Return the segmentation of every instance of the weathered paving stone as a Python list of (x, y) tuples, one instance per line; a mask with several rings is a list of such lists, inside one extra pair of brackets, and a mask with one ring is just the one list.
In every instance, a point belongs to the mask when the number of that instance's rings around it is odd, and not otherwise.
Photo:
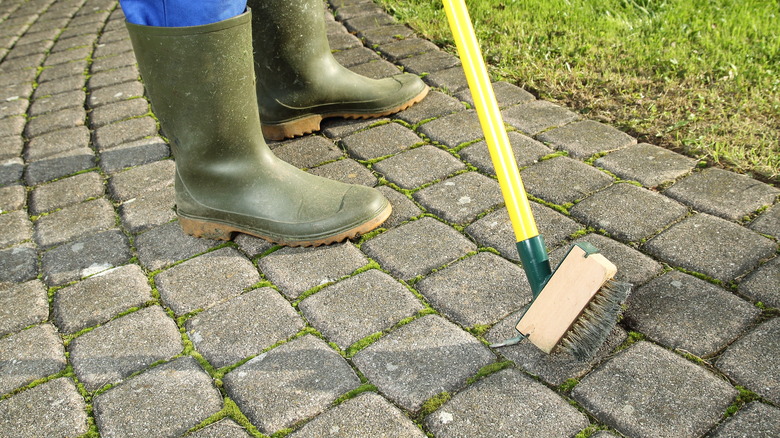
[(37, 116), (51, 112), (74, 107), (83, 107), (86, 96), (84, 90), (76, 90), (35, 100), (30, 104), (29, 112), (31, 116)]
[(663, 193), (686, 204), (691, 205), (694, 209), (733, 221), (739, 220), (762, 207), (772, 205), (780, 193), (778, 189), (743, 175), (715, 168), (711, 168), (693, 174), (675, 184)]
[[(532, 94), (517, 86), (503, 81), (499, 81), (492, 84), (493, 90), (498, 104), (500, 108), (504, 108), (533, 101), (536, 98)], [(473, 107), (476, 105), (469, 89), (467, 89), (456, 94), (455, 97)]]
[[(612, 184), (613, 180), (609, 175), (579, 161), (566, 157), (555, 157), (533, 165), (521, 171), (521, 175), (528, 193), (559, 205), (571, 203)], [(552, 178), (551, 175), (559, 175), (560, 177)]]
[[(327, 118), (322, 121), (321, 124), (322, 133), (331, 139), (343, 138), (350, 134), (381, 124), (389, 122), (389, 119), (385, 118), (360, 120), (347, 119), (346, 118)], [(274, 148), (273, 142), (270, 147)], [(413, 109), (416, 105), (412, 107)]]
[(0, 250), (0, 284), (7, 282), (18, 283), (34, 279), (38, 274), (38, 256), (36, 250), (26, 245), (22, 245)]
[(279, 144), (273, 147), (274, 154), (281, 159), (299, 168), (308, 168), (313, 167), (322, 163), (338, 159), (343, 156), (342, 152), (334, 145), (332, 141), (320, 136), (313, 135), (286, 141)]
[[(53, 52), (47, 56), (43, 64), (45, 66), (50, 66), (68, 62), (86, 59), (92, 52), (92, 47), (81, 47), (63, 50), (57, 52)], [(53, 50), (58, 48), (58, 45), (65, 41), (74, 40), (74, 38), (69, 38), (65, 40), (60, 40), (53, 46)], [(87, 36), (94, 40), (95, 36), (89, 35)]]
[(331, 50), (335, 51), (348, 49), (358, 47), (362, 47), (362, 42), (355, 36), (351, 34), (344, 32), (341, 32), (333, 34), (328, 34), (328, 40)]
[(298, 298), (302, 293), (314, 287), (335, 281), (352, 273), (359, 268), (365, 266), (368, 262), (364, 255), (351, 243), (347, 243), (313, 248), (284, 248), (274, 252), (258, 260), (257, 265), (270, 281), (278, 287), (285, 296), (292, 299)]
[(615, 184), (583, 200), (572, 207), (570, 211), (572, 216), (593, 227), (607, 231), (613, 237), (620, 240), (636, 242), (662, 231), (667, 226), (680, 219), (688, 213), (688, 209), (684, 206), (669, 198), (652, 191), (629, 184)]
[(173, 187), (166, 187), (155, 191), (143, 193), (137, 197), (124, 202), (120, 207), (119, 211), (123, 226), (132, 233), (138, 233), (147, 229), (167, 223), (176, 218), (176, 213), (174, 208), (175, 198), (175, 191)]
[[(83, 86), (84, 76), (85, 72), (88, 66), (86, 59), (80, 61), (70, 62), (54, 65), (46, 66), (41, 72), (37, 79), (38, 83), (54, 82), (55, 81), (66, 78), (73, 81), (74, 85), (78, 80)], [(84, 91), (82, 90), (73, 90), (73, 91), (61, 94), (71, 94), (77, 91)], [(44, 94), (36, 93), (36, 96), (45, 96)], [(54, 87), (54, 84), (49, 85)]]
[(589, 157), (597, 153), (621, 149), (636, 143), (635, 139), (613, 127), (597, 122), (589, 120), (584, 120), (545, 132), (537, 137), (539, 141), (545, 142), (555, 149), (568, 151), (571, 156), (582, 159)]
[(366, 45), (370, 47), (379, 44), (392, 42), (404, 39), (414, 35), (414, 31), (402, 24), (398, 24), (396, 25), (385, 26), (378, 28), (365, 30), (358, 33), (358, 34), (366, 43)]
[(366, 2), (364, 3), (357, 3), (348, 5), (344, 5), (337, 8), (335, 17), (340, 20), (346, 20), (357, 17), (371, 15), (371, 16), (384, 14), (384, 10), (379, 6), (373, 3)]
[(332, 180), (339, 181), (344, 183), (362, 185), (369, 187), (374, 187), (378, 182), (377, 177), (369, 170), (356, 161), (351, 159), (343, 159), (314, 168), (309, 170), (309, 173)]
[(663, 148), (645, 143), (631, 145), (595, 160), (595, 166), (603, 168), (615, 174), (621, 178), (636, 181), (647, 187), (654, 187), (671, 182), (690, 172), (696, 166), (696, 160), (676, 153)]
[(45, 324), (7, 336), (0, 340), (0, 394), (6, 394), (12, 390), (28, 384), (34, 381), (59, 372), (65, 368), (66, 362), (64, 347), (53, 325)]
[(697, 278), (675, 271), (671, 271), (635, 290), (627, 301), (628, 308), (625, 314), (626, 323), (635, 330), (644, 334), (664, 345), (674, 349), (680, 349), (701, 357), (710, 356), (743, 334), (759, 314), (759, 309), (729, 292)]
[(136, 167), (114, 175), (109, 182), (109, 188), (113, 199), (120, 201), (126, 201), (146, 192), (157, 190), (165, 187), (169, 187), (173, 185), (175, 164), (172, 160), (165, 160)]
[(769, 239), (733, 223), (704, 213), (700, 213), (689, 218), (665, 231), (648, 242), (645, 247), (649, 253), (676, 266), (704, 274), (722, 281), (730, 281), (739, 276), (748, 272), (758, 265), (760, 260), (768, 258), (778, 249), (776, 243)]
[(92, 108), (96, 108), (100, 106), (114, 102), (120, 102), (131, 98), (143, 96), (144, 92), (144, 88), (141, 82), (137, 81), (131, 81), (90, 91), (87, 101), (88, 105)]
[(21, 174), (20, 168), (22, 163), (19, 159), (24, 146), (23, 140), (21, 136), (7, 136), (5, 137), (0, 137), (0, 166), (0, 184), (5, 184), (19, 179)]
[(251, 436), (244, 428), (234, 421), (229, 418), (226, 418), (215, 423), (209, 425), (190, 434), (185, 435), (189, 438), (251, 438)]
[(153, 299), (148, 281), (140, 267), (131, 264), (104, 272), (57, 291), (53, 300), (53, 320), (61, 332), (70, 334), (95, 325), (105, 323), (118, 314), (129, 310), (134, 307), (140, 307)]
[(103, 170), (108, 173), (113, 173), (125, 168), (139, 166), (163, 160), (171, 156), (170, 148), (162, 138), (156, 136), (128, 142), (101, 153), (100, 154), (100, 165)]
[(117, 122), (100, 127), (95, 130), (94, 137), (94, 144), (99, 151), (104, 151), (128, 142), (141, 139), (145, 137), (157, 135), (158, 131), (157, 127), (157, 123), (152, 117), (139, 117)]
[(745, 278), (739, 285), (739, 292), (744, 295), (756, 301), (761, 302), (770, 307), (780, 308), (780, 257), (775, 257)]
[(762, 324), (730, 346), (720, 357), (716, 363), (717, 368), (740, 384), (757, 393), (771, 402), (776, 403), (780, 402), (780, 318), (774, 318)]
[(523, 270), (518, 266), (490, 253), (482, 252), (440, 270), (418, 282), (415, 287), (428, 301), (435, 308), (450, 319), (465, 327), (471, 327), (479, 325), (491, 325), (530, 302), (532, 294)]
[(502, 115), (505, 122), (527, 134), (533, 136), (550, 128), (558, 127), (580, 119), (580, 116), (562, 107), (546, 101), (539, 101), (537, 100), (508, 108), (502, 111)]
[(0, 248), (2, 248), (28, 240), (32, 238), (32, 224), (29, 219), (26, 212), (20, 210), (0, 215)]
[(21, 115), (17, 116), (13, 116), (0, 119), (0, 132), (2, 132), (4, 136), (16, 136), (20, 135), (24, 131), (24, 127), (26, 123), (24, 116)]
[(197, 350), (217, 369), (237, 362), (248, 357), (262, 353), (267, 348), (294, 335), (305, 327), (304, 322), (289, 303), (271, 288), (262, 288), (245, 293), (226, 302), (215, 306), (191, 318), (186, 322), (187, 334)]
[(6, 185), (14, 183), (21, 180), (24, 169), (24, 162), (19, 158), (10, 158), (1, 163), (0, 164), (0, 185)]
[(525, 436), (530, 430), (536, 436), (562, 437), (573, 436), (589, 425), (588, 418), (548, 388), (526, 376), (517, 369), (505, 369), (477, 382), (455, 396), (437, 410), (426, 417), (425, 424), (437, 437), (484, 436)]
[(253, 424), (264, 433), (269, 434), (321, 413), (338, 397), (360, 385), (360, 381), (344, 359), (324, 342), (311, 335), (307, 335), (276, 348), (249, 361), (227, 374), (223, 379), (226, 391)]
[(86, 146), (66, 153), (61, 158), (52, 158), (33, 162), (28, 165), (24, 175), (25, 183), (29, 186), (34, 186), (38, 184), (74, 174), (94, 167), (96, 159), (92, 150)]
[(59, 130), (35, 137), (31, 139), (25, 152), (25, 158), (29, 161), (35, 161), (47, 158), (54, 158), (65, 155), (64, 153), (75, 150), (80, 151), (89, 150), (89, 130), (83, 126), (78, 126)]
[(65, 283), (98, 273), (126, 263), (132, 256), (127, 237), (121, 232), (117, 230), (108, 230), (49, 250), (42, 255), (42, 269), (44, 282), (51, 286)]
[(248, 257), (253, 258), (266, 252), (276, 245), (263, 239), (246, 234), (239, 234), (234, 237), (234, 242), (238, 245), (239, 249), (245, 253)]
[(0, 287), (0, 337), (46, 320), (49, 313), (47, 292), (43, 284), (37, 279), (19, 284), (13, 284), (7, 287)]
[[(88, 90), (95, 90), (104, 87), (115, 85), (120, 83), (138, 80), (139, 76), (138, 70), (136, 66), (129, 66), (111, 70), (109, 70), (98, 72), (91, 76), (87, 83)], [(94, 56), (103, 56), (109, 54), (100, 51), (98, 47), (95, 51)], [(121, 45), (115, 43), (110, 46)], [(108, 48), (109, 45), (103, 46)], [(122, 53), (117, 51), (116, 53)], [(127, 44), (129, 45), (129, 40)]]
[(367, 255), (378, 262), (395, 276), (402, 279), (409, 279), (429, 273), (433, 269), (440, 267), (461, 257), (469, 252), (476, 250), (476, 245), (452, 228), (432, 218), (426, 217), (395, 228), (364, 243), (361, 248)]
[(335, 436), (350, 437), (378, 437), (382, 436), (391, 437), (423, 438), (426, 436), (418, 427), (397, 408), (377, 394), (368, 392), (347, 401), (313, 419), (299, 430), (290, 435), (291, 438), (318, 438)]
[(381, 79), (391, 77), (399, 74), (400, 72), (397, 66), (389, 62), (382, 59), (377, 59), (372, 61), (350, 67), (349, 70), (360, 75), (373, 79)]
[(26, 191), (24, 186), (20, 185), (9, 186), (0, 188), (0, 213), (18, 210), (24, 208), (26, 203)]
[(223, 400), (218, 391), (212, 384), (211, 378), (201, 369), (193, 357), (183, 357), (154, 368), (119, 385), (93, 398), (96, 423), (102, 437), (138, 437), (145, 436), (168, 437), (177, 437), (217, 412), (222, 408)]
[(25, 99), (21, 99), (17, 98), (9, 101), (5, 101), (2, 103), (0, 103), (0, 118), (4, 118), (10, 116), (24, 114), (26, 114), (26, 111), (29, 105), (29, 101)]
[(104, 198), (65, 207), (61, 210), (39, 218), (35, 224), (35, 239), (39, 246), (46, 248), (57, 245), (95, 233), (106, 230), (114, 226), (116, 221), (113, 206)]
[(476, 172), (467, 172), (439, 182), (414, 193), (414, 198), (432, 213), (451, 223), (464, 224), (471, 222), (482, 212), (501, 206), (504, 202), (498, 182)]
[(764, 438), (768, 438), (780, 436), (780, 409), (760, 402), (751, 402), (719, 426), (710, 437), (715, 438), (741, 438), (745, 437)]
[(474, 141), (483, 138), (483, 133), (475, 110), (467, 110), (445, 116), (423, 124), (418, 130), (434, 142), (454, 148), (464, 143)]
[(770, 235), (777, 237), (780, 237), (780, 206), (776, 205), (763, 213), (750, 224), (750, 228), (757, 232)]
[(398, 41), (379, 45), (378, 50), (393, 63), (401, 59), (430, 52), (437, 51), (438, 47), (429, 41), (414, 37)]
[(78, 75), (73, 75), (55, 79), (40, 83), (33, 93), (33, 98), (36, 99), (47, 96), (80, 90), (84, 87), (85, 81), (85, 77), (82, 73)]
[(129, 51), (100, 58), (93, 61), (90, 67), (92, 72), (99, 72), (131, 66), (137, 63), (133, 51)]
[(29, 437), (44, 436), (48, 437), (61, 436), (80, 436), (88, 431), (88, 426), (85, 402), (72, 382), (66, 378), (59, 378), (42, 384), (0, 402), (0, 436)]
[(365, 160), (369, 160), (397, 153), (403, 151), (416, 144), (421, 142), (421, 139), (412, 131), (404, 127), (397, 123), (389, 123), (377, 127), (353, 134), (342, 139), (343, 144), (351, 155), (358, 159)]
[(385, 228), (392, 228), (420, 215), (422, 211), (417, 205), (404, 195), (387, 186), (382, 186), (377, 188), (391, 203), (393, 210), (390, 216), (381, 226)]
[(458, 171), (467, 169), (465, 165), (452, 155), (432, 145), (423, 145), (423, 146), (409, 150), (374, 164), (373, 168), (382, 174), (390, 181), (404, 189), (412, 189), (431, 182), (441, 179)]
[(344, 25), (351, 31), (356, 32), (361, 30), (372, 29), (387, 25), (393, 25), (397, 23), (389, 14), (372, 14), (370, 15), (359, 16), (343, 21)]
[(144, 99), (130, 99), (104, 105), (94, 109), (90, 113), (90, 124), (93, 129), (98, 128), (128, 118), (141, 116), (145, 114), (149, 111), (149, 103)]
[(338, 63), (346, 67), (350, 67), (381, 59), (377, 53), (365, 47), (360, 47), (334, 52), (333, 55)]
[[(419, 75), (447, 69), (461, 65), (460, 61), (457, 56), (452, 55), (442, 51), (436, 51), (425, 54), (411, 57), (403, 59), (398, 62), (407, 71)], [(393, 27), (386, 27), (366, 32), (382, 32), (386, 29), (393, 29)]]
[(456, 112), (465, 110), (465, 107), (458, 100), (436, 90), (431, 90), (424, 100), (412, 107), (396, 114), (393, 117), (414, 125), (418, 124), (424, 121), (444, 116)]
[(738, 393), (727, 383), (681, 357), (648, 342), (638, 342), (584, 378), (571, 395), (597, 418), (627, 436), (638, 437), (679, 436), (701, 436), (718, 421)]
[(172, 222), (139, 234), (134, 241), (138, 252), (138, 257), (142, 266), (151, 271), (159, 270), (176, 262), (204, 252), (220, 243), (214, 240), (193, 237), (184, 233), (177, 222)]
[(34, 214), (39, 214), (85, 201), (91, 198), (96, 198), (102, 196), (105, 190), (103, 178), (96, 172), (88, 172), (71, 177), (65, 178), (49, 184), (39, 186), (33, 190), (30, 196), (30, 212)]
[(417, 411), (426, 400), (445, 391), (453, 392), (463, 386), (467, 378), (472, 376), (483, 367), (493, 362), (496, 358), (483, 344), (453, 324), (438, 316), (429, 315), (405, 325), (362, 350), (353, 357), (353, 362), (380, 391), (400, 406), (411, 411)]
[[(538, 162), (540, 158), (552, 153), (552, 150), (543, 144), (524, 135), (518, 132), (512, 131), (507, 134), (518, 168), (523, 168)], [(495, 172), (485, 140), (467, 146), (458, 152), (462, 158), (476, 167), (483, 172), (495, 176)]]
[(233, 248), (224, 248), (189, 260), (154, 276), (162, 299), (178, 316), (200, 309), (205, 309), (240, 294), (246, 289), (260, 281), (260, 277), (257, 271), (250, 261)]
[(327, 338), (343, 349), (372, 334), (388, 329), (404, 318), (412, 316), (424, 308), (411, 292), (391, 277), (377, 270), (369, 270), (358, 275), (329, 286), (301, 302), (299, 308), (314, 327), (321, 331)]
[[(103, 44), (98, 44), (93, 54), (93, 58), (100, 58), (111, 55), (125, 52), (133, 50), (131, 42), (129, 39), (125, 39), (114, 42)], [(116, 74), (125, 74), (123, 71)]]

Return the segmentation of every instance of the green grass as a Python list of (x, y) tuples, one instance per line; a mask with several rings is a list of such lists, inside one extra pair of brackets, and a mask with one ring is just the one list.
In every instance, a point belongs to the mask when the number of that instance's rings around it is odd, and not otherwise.
[[(645, 142), (662, 146), (776, 183), (780, 182), (780, 28), (780, 0), (530, 0), (468, 0), (467, 4), (485, 57), (494, 80), (505, 80), (521, 86), (543, 98), (569, 107), (589, 118), (613, 125)], [(441, 2), (426, 0), (377, 0), (400, 20), (409, 24), (420, 34), (454, 54), (454, 47)]]

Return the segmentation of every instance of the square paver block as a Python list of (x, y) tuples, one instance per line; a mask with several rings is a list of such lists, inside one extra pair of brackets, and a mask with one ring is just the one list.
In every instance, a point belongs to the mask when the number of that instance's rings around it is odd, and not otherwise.
[(181, 352), (183, 345), (178, 328), (173, 320), (158, 306), (152, 306), (123, 316), (84, 334), (74, 339), (69, 346), (71, 360), (76, 374), (87, 390), (93, 391), (107, 384), (116, 383), (136, 372), (140, 371), (156, 362), (169, 359)]
[(447, 115), (456, 112), (465, 110), (464, 105), (456, 99), (438, 91), (431, 90), (425, 99), (409, 108), (394, 115), (393, 117), (404, 121), (413, 125), (416, 125), (424, 121)]
[(346, 137), (342, 140), (343, 145), (353, 157), (363, 160), (369, 160), (398, 153), (422, 141), (413, 131), (397, 123), (389, 123), (350, 135)]
[(504, 201), (498, 182), (477, 172), (466, 172), (437, 183), (414, 193), (414, 198), (432, 213), (451, 223), (464, 224), (471, 222), (484, 212), (502, 206)]
[(415, 37), (383, 44), (381, 44), (378, 49), (379, 51), (392, 62), (396, 62), (404, 58), (422, 54), (439, 50), (437, 46), (429, 41)]
[(45, 182), (75, 174), (95, 167), (95, 156), (93, 150), (86, 147), (71, 150), (59, 157), (37, 161), (28, 164), (24, 176), (26, 185), (33, 186)]
[(0, 188), (0, 213), (17, 210), (25, 208), (27, 197), (27, 192), (25, 187), (21, 185), (14, 185)]
[(613, 127), (597, 122), (589, 120), (584, 120), (545, 132), (537, 137), (538, 140), (546, 143), (557, 150), (564, 150), (569, 152), (570, 156), (582, 159), (587, 158), (597, 153), (621, 149), (636, 143), (637, 140)]
[(119, 209), (119, 213), (123, 226), (131, 233), (135, 234), (151, 228), (165, 224), (173, 220), (177, 217), (175, 209), (175, 191), (174, 187), (165, 187), (158, 190), (143, 193), (136, 197), (122, 203)]
[(330, 340), (343, 349), (372, 334), (388, 329), (404, 318), (412, 316), (424, 308), (414, 295), (400, 283), (381, 271), (373, 269), (327, 287), (302, 301), (298, 306), (312, 325), (319, 330)]
[(334, 144), (333, 142), (321, 136), (314, 135), (285, 141), (273, 147), (273, 151), (280, 159), (300, 168), (310, 168), (326, 162), (335, 160), (340, 158), (344, 155)]
[[(552, 153), (552, 150), (543, 144), (516, 131), (507, 133), (510, 143), (518, 168), (523, 168), (538, 162), (540, 158)], [(472, 164), (484, 173), (495, 176), (495, 170), (485, 141), (480, 141), (461, 149), (459, 153), (463, 159)]]
[(426, 274), (433, 270), (457, 259), (469, 252), (476, 250), (476, 245), (452, 228), (432, 218), (424, 218), (399, 226), (364, 243), (361, 248), (367, 255), (378, 262), (395, 276), (404, 279), (409, 279)]
[(430, 73), (423, 78), (426, 83), (433, 87), (444, 90), (449, 93), (457, 93), (468, 89), (468, 83), (462, 67), (459, 66), (449, 68), (435, 71)]
[(697, 172), (678, 182), (663, 193), (691, 206), (697, 210), (718, 216), (728, 220), (737, 221), (763, 207), (772, 205), (780, 193), (779, 189), (746, 176), (715, 168), (710, 168), (701, 172)]
[(760, 260), (768, 258), (778, 249), (776, 243), (769, 239), (731, 222), (704, 213), (700, 213), (689, 218), (674, 226), (647, 242), (645, 246), (649, 253), (676, 266), (704, 274), (723, 281), (729, 281), (751, 270), (758, 265)]
[(70, 152), (88, 149), (89, 141), (89, 130), (84, 126), (76, 126), (65, 129), (62, 129), (37, 136), (31, 139), (25, 152), (25, 159), (31, 162), (38, 161), (49, 158), (58, 158), (66, 156)]
[(388, 186), (381, 186), (377, 188), (391, 203), (393, 209), (391, 215), (381, 226), (385, 228), (393, 228), (413, 218), (420, 216), (422, 210), (412, 201), (403, 194)]
[(293, 438), (353, 437), (390, 437), (423, 438), (427, 436), (417, 426), (396, 407), (377, 394), (368, 392), (360, 395), (341, 404), (317, 417), (289, 436)]
[[(386, 123), (391, 119), (383, 118), (361, 120), (363, 119), (353, 119), (337, 118), (335, 117), (322, 120), (321, 125), (322, 133), (331, 139), (338, 139), (359, 131), (370, 128), (379, 124)], [(273, 148), (282, 143), (278, 143), (270, 142), (271, 147)]]
[(135, 240), (138, 256), (142, 266), (152, 271), (161, 269), (174, 263), (192, 257), (220, 244), (218, 241), (190, 236), (183, 232), (178, 222), (172, 222), (167, 224), (154, 228), (137, 236)]
[(352, 273), (359, 268), (365, 266), (368, 262), (364, 255), (351, 243), (347, 243), (313, 248), (284, 248), (274, 252), (262, 258), (257, 261), (258, 268), (278, 287), (285, 296), (292, 299), (298, 298), (302, 293), (314, 287), (335, 281)]
[(711, 436), (713, 438), (737, 438), (744, 437), (769, 438), (780, 436), (780, 408), (775, 407), (759, 402), (751, 402), (719, 426)]
[(43, 284), (37, 279), (19, 284), (12, 284), (0, 288), (0, 337), (48, 319), (48, 294)]
[(530, 302), (532, 295), (525, 273), (520, 267), (492, 253), (482, 252), (451, 265), (428, 276), (415, 285), (416, 289), (423, 294), (430, 304), (450, 319), (465, 327), (472, 327), (478, 325), (491, 325)]
[(526, 189), (529, 194), (559, 205), (575, 202), (599, 190), (607, 187), (613, 183), (612, 177), (582, 162), (566, 157), (558, 157), (545, 160), (526, 168), (520, 172)]
[(203, 371), (193, 357), (186, 356), (154, 368), (96, 396), (93, 400), (96, 423), (101, 437), (178, 437), (188, 430), (222, 409), (223, 400), (218, 390), (213, 386), (211, 377)]
[(253, 264), (236, 250), (232, 248), (224, 248), (196, 257), (173, 267), (155, 276), (155, 280), (162, 299), (178, 316), (200, 309), (204, 309), (236, 296), (260, 281), (260, 276)]
[(509, 368), (491, 375), (468, 387), (425, 418), (425, 425), (438, 437), (514, 437), (525, 436), (568, 437), (573, 436), (590, 424), (587, 417), (550, 389), (526, 376), (520, 370)]
[(253, 258), (269, 250), (276, 245), (263, 239), (246, 234), (240, 233), (234, 237), (234, 242), (238, 245), (240, 250), (244, 252), (248, 257)]
[(397, 24), (394, 18), (387, 14), (371, 14), (369, 15), (358, 16), (344, 21), (344, 24), (350, 31), (357, 32), (361, 30), (372, 29), (388, 25), (393, 25)]
[(61, 340), (56, 331), (55, 327), (50, 324), (44, 324), (5, 337), (0, 340), (0, 394), (4, 394), (37, 380), (62, 371), (66, 365), (65, 351)]
[(757, 232), (777, 237), (780, 236), (780, 204), (778, 204), (764, 212), (750, 224), (750, 228)]
[(74, 333), (80, 330), (103, 323), (120, 313), (135, 307), (139, 307), (152, 300), (151, 289), (145, 274), (138, 265), (128, 265), (109, 270), (57, 291), (53, 300), (53, 320), (62, 333)]
[(656, 187), (671, 182), (688, 173), (696, 166), (696, 160), (654, 145), (643, 143), (631, 145), (621, 150), (612, 152), (596, 160), (595, 165), (603, 168), (624, 179), (636, 181), (647, 187)]
[(33, 225), (26, 212), (21, 210), (0, 215), (0, 248), (7, 247), (33, 238)]
[[(446, 69), (462, 65), (458, 57), (442, 51), (435, 51), (403, 59), (398, 62), (403, 67), (405, 71), (420, 75)], [(391, 29), (394, 27), (386, 27)], [(380, 41), (383, 43), (388, 41)]]
[(304, 328), (304, 322), (289, 303), (277, 292), (270, 288), (263, 288), (248, 292), (211, 308), (189, 319), (186, 323), (187, 333), (198, 351), (217, 369), (237, 362), (250, 356), (260, 354), (265, 349), (294, 335)]
[(386, 179), (404, 189), (413, 189), (422, 185), (441, 179), (458, 171), (465, 170), (466, 166), (451, 154), (432, 145), (423, 145), (378, 162), (373, 165), (373, 169), (384, 175)]
[(10, 282), (19, 283), (34, 279), (38, 276), (38, 256), (37, 251), (29, 246), (30, 244), (24, 244), (19, 246), (15, 246), (4, 250), (0, 250), (0, 283)]
[[(104, 151), (128, 142), (141, 139), (150, 136), (154, 136), (158, 134), (157, 122), (151, 117), (141, 117), (120, 121), (103, 126), (95, 130), (93, 142), (98, 151)], [(97, 73), (94, 77), (102, 73)]]
[(624, 183), (613, 185), (583, 200), (570, 209), (572, 216), (593, 227), (607, 231), (613, 237), (620, 240), (636, 242), (659, 232), (688, 213), (688, 208), (667, 197), (646, 189), (629, 184)]
[(776, 404), (780, 402), (780, 318), (774, 318), (762, 324), (730, 346), (720, 357), (716, 363), (717, 368), (740, 384), (764, 397), (768, 400)]
[(88, 172), (82, 174), (62, 179), (55, 182), (37, 187), (32, 192), (30, 198), (30, 212), (34, 214), (38, 214), (84, 201), (91, 198), (96, 198), (101, 196), (105, 193), (104, 181), (100, 174), (96, 172)]
[(744, 333), (759, 314), (759, 309), (729, 292), (697, 278), (676, 271), (672, 271), (635, 290), (628, 301), (628, 309), (625, 314), (626, 321), (629, 326), (668, 347), (687, 351), (697, 356), (710, 356)]
[(85, 401), (80, 395), (73, 382), (66, 378), (57, 378), (11, 397), (0, 402), (0, 436), (25, 438), (29, 437), (80, 436), (88, 431), (88, 427)]
[(185, 435), (189, 438), (251, 438), (251, 435), (240, 425), (229, 418), (226, 418), (215, 423), (209, 425), (192, 433)]
[(172, 186), (174, 182), (175, 164), (173, 160), (164, 160), (158, 162), (136, 167), (116, 174), (109, 180), (109, 188), (114, 200), (119, 201), (126, 201), (146, 192), (157, 190), (166, 187)]
[(114, 173), (129, 167), (138, 166), (155, 162), (171, 157), (170, 149), (167, 143), (159, 137), (149, 137), (146, 138), (122, 144), (107, 151), (100, 152), (100, 166), (103, 171), (107, 173)]
[(223, 380), (227, 393), (247, 416), (251, 422), (263, 432), (269, 434), (321, 413), (328, 408), (335, 399), (360, 385), (360, 380), (346, 361), (323, 341), (308, 335), (278, 347), (251, 360), (225, 375)]
[(398, 67), (391, 63), (382, 59), (375, 59), (375, 60), (352, 66), (348, 68), (353, 72), (371, 79), (379, 79), (388, 78), (399, 74), (400, 72)]
[(475, 110), (467, 110), (444, 116), (424, 124), (419, 128), (419, 132), (430, 138), (431, 141), (445, 145), (450, 148), (454, 148), (464, 143), (478, 140), (484, 137), (480, 123)]
[(338, 63), (349, 68), (358, 65), (381, 59), (375, 51), (362, 46), (360, 47), (333, 52), (334, 57)]
[(731, 404), (737, 394), (736, 390), (727, 383), (700, 367), (671, 352), (648, 342), (639, 342), (585, 377), (573, 391), (572, 396), (597, 418), (627, 436), (636, 437), (682, 436), (691, 437), (701, 436), (720, 420), (727, 407)]
[(463, 386), (468, 378), (473, 376), (483, 367), (493, 362), (496, 358), (482, 343), (455, 325), (436, 315), (429, 315), (405, 325), (362, 350), (353, 357), (353, 362), (368, 379), (370, 383), (375, 384), (381, 392), (403, 408), (412, 411), (418, 411), (426, 400), (445, 391), (454, 392)]
[(756, 301), (762, 302), (769, 307), (780, 308), (780, 257), (776, 257), (763, 265), (747, 277), (739, 284), (739, 292), (744, 295)]
[(378, 178), (368, 169), (356, 161), (351, 159), (345, 159), (325, 164), (309, 170), (309, 173), (329, 179), (349, 184), (355, 184), (373, 187), (378, 183)]
[(502, 110), (502, 115), (505, 122), (530, 136), (534, 136), (537, 134), (550, 128), (562, 126), (566, 124), (580, 119), (580, 116), (570, 110), (546, 101), (535, 100)]
[(46, 248), (70, 241), (114, 227), (116, 223), (115, 212), (110, 202), (103, 197), (95, 200), (69, 206), (38, 219), (35, 224), (35, 239), (40, 247)]
[[(535, 100), (535, 97), (530, 93), (514, 84), (502, 81), (492, 83), (493, 90), (498, 104), (500, 108), (505, 108), (516, 105), (530, 102)], [(466, 89), (456, 94), (455, 97), (473, 107), (476, 105), (469, 89)]]
[(77, 241), (65, 244), (43, 253), (42, 260), (43, 281), (49, 285), (59, 285), (98, 273), (124, 264), (129, 261), (132, 255), (127, 237), (119, 230), (109, 230), (86, 237)]

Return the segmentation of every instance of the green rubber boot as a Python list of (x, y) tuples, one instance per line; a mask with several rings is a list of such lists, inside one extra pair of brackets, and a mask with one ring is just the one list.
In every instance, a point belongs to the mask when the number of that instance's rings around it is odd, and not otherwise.
[(176, 162), (175, 186), (177, 212), (181, 226), (186, 233), (199, 237), (229, 240), (235, 232), (243, 232), (280, 244), (295, 246), (313, 246), (338, 242), (372, 230), (381, 224), (391, 213), (390, 203), (375, 189), (333, 181), (308, 174), (278, 159), (270, 150), (263, 139), (255, 94), (251, 32), (251, 12), (221, 22), (200, 26), (172, 28), (127, 24), (141, 74), (154, 110), (171, 145)]
[(258, 101), (265, 137), (276, 140), (297, 136), (319, 130), (321, 119), (329, 117), (364, 118), (384, 116), (403, 110), (420, 101), (428, 94), (428, 87), (414, 74), (401, 74), (379, 80), (370, 79), (352, 72), (338, 63), (332, 55), (326, 34), (322, 0), (249, 0), (248, 4), (253, 12), (253, 32)]

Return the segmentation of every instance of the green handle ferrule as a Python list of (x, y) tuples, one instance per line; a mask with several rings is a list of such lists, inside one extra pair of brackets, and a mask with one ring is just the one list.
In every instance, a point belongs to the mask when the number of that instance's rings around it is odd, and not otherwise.
[(540, 235), (518, 242), (517, 247), (521, 262), (531, 287), (534, 299), (537, 297), (544, 287), (552, 274), (548, 255), (542, 235)]

